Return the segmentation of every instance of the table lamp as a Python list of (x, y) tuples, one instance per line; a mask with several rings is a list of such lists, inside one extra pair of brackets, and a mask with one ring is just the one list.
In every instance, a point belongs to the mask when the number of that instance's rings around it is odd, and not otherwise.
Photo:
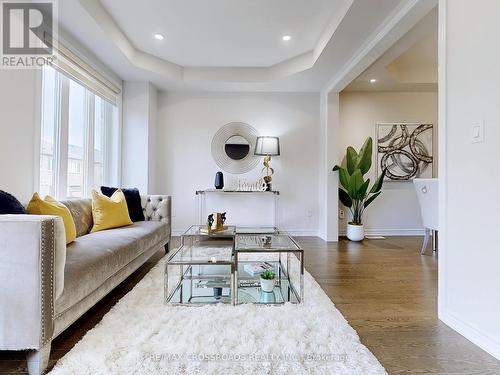
[(274, 173), (274, 169), (270, 167), (271, 156), (280, 156), (280, 151), (279, 138), (270, 136), (261, 136), (257, 137), (254, 155), (264, 156), (264, 162), (263, 160), (264, 167), (262, 171), (266, 170), (266, 176), (264, 177), (267, 187), (267, 192), (272, 190), (271, 186), (272, 176)]

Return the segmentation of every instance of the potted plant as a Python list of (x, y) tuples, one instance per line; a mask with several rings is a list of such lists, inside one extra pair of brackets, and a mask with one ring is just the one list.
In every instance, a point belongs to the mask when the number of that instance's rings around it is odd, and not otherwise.
[(260, 282), (261, 288), (263, 292), (273, 292), (275, 284), (275, 273), (272, 271), (264, 271), (260, 276)]
[(346, 168), (337, 165), (332, 169), (339, 172), (339, 179), (341, 187), (339, 187), (339, 196), (341, 203), (351, 211), (352, 219), (347, 225), (347, 237), (353, 241), (360, 241), (364, 239), (364, 228), (362, 219), (365, 209), (380, 195), (386, 171), (384, 169), (370, 189), (370, 179), (365, 180), (363, 176), (370, 170), (372, 163), (372, 139), (370, 136), (364, 143), (358, 153), (353, 147), (349, 146), (346, 151), (345, 160)]

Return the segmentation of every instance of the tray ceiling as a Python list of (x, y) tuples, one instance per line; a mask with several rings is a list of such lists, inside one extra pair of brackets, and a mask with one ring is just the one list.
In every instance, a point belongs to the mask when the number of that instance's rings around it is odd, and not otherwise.
[[(268, 67), (310, 51), (314, 50), (329, 22), (351, 1), (343, 0), (210, 0), (152, 0), (139, 2), (135, 0), (102, 0), (101, 3), (129, 40), (136, 48), (155, 56), (182, 66), (233, 67)], [(153, 38), (154, 33), (161, 33), (165, 38), (160, 41)], [(282, 40), (283, 35), (288, 35), (292, 38), (288, 41)]]
[[(121, 0), (67, 0), (59, 2), (60, 28), (68, 38), (88, 50), (124, 80), (148, 81), (165, 90), (251, 91), (321, 91), (329, 87), (342, 88), (357, 76), (349, 77), (359, 70), (358, 75), (432, 9), (436, 6), (438, 0), (250, 0), (147, 0), (143, 1)], [(165, 37), (162, 41), (154, 38), (154, 33), (161, 33)], [(287, 42), (282, 40), (283, 35), (291, 35), (291, 40)]]

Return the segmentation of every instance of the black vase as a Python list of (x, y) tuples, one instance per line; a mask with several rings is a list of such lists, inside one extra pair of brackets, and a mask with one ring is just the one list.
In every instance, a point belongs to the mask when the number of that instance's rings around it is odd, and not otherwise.
[(223, 189), (224, 186), (224, 182), (223, 173), (220, 171), (216, 173), (215, 178), (215, 184), (214, 184), (216, 189)]

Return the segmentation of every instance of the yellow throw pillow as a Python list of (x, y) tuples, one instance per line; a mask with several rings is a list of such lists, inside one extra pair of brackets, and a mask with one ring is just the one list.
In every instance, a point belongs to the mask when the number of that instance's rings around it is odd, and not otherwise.
[(27, 210), (29, 214), (46, 215), (51, 215), (58, 216), (62, 217), (64, 224), (66, 236), (66, 245), (74, 241), (76, 237), (76, 229), (75, 225), (74, 220), (68, 208), (63, 204), (59, 202), (50, 196), (46, 196), (44, 200), (41, 199), (38, 193), (34, 193), (32, 198), (28, 205)]
[(91, 233), (107, 229), (116, 228), (133, 224), (130, 218), (127, 205), (124, 194), (119, 188), (110, 198), (94, 190), (92, 192), (92, 212), (94, 224)]

